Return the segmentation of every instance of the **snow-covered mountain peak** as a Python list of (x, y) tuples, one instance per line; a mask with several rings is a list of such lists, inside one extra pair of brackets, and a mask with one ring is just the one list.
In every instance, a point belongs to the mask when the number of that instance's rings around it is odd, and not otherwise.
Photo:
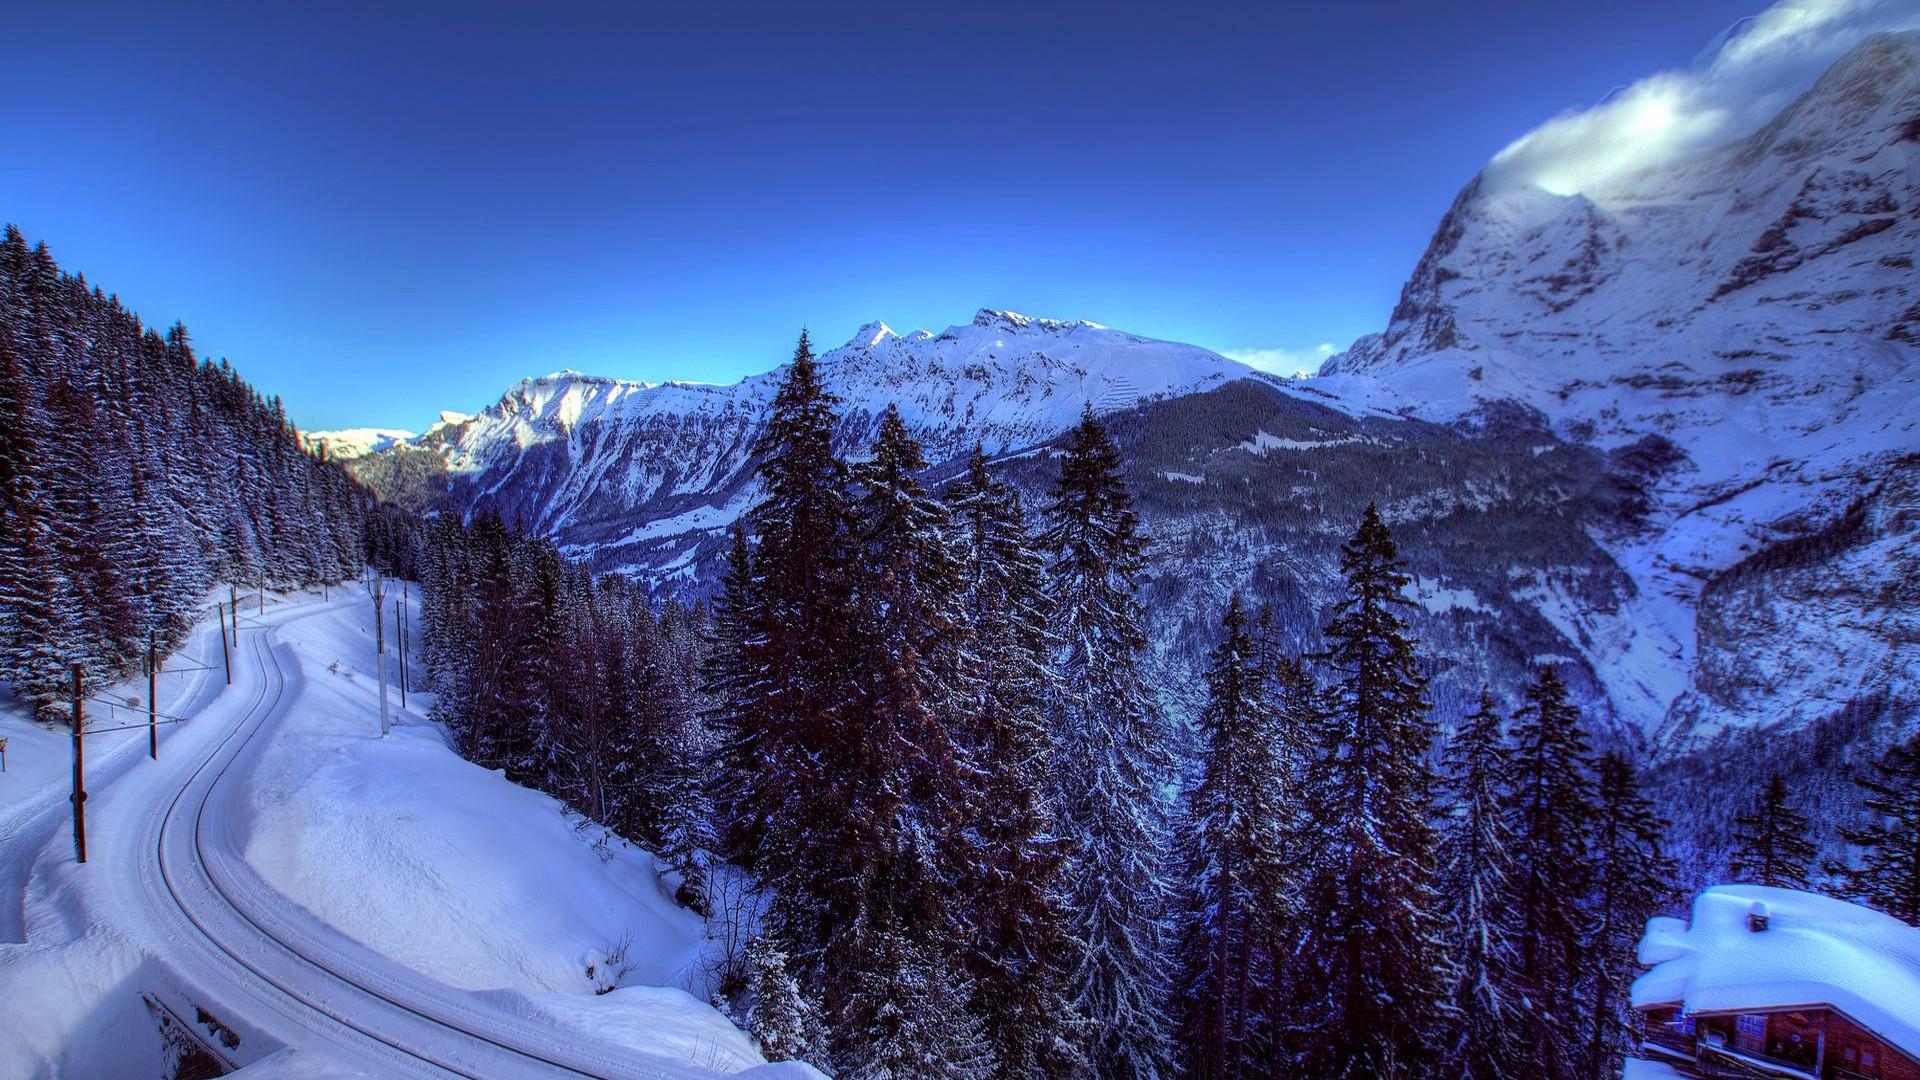
[(366, 427), (325, 431), (302, 432), (301, 440), (312, 451), (323, 453), (332, 460), (342, 461), (354, 459), (414, 440), (417, 436), (409, 430)]
[(884, 322), (875, 319), (862, 326), (848, 341), (845, 347), (852, 348), (873, 348), (889, 340), (897, 339), (901, 336)]
[[(981, 308), (974, 317), (970, 326), (1000, 333), (1021, 333), (1060, 334), (1083, 328), (1099, 330), (1108, 329), (1100, 324), (1084, 320), (1072, 321), (1033, 317), (1016, 312)], [(955, 334), (961, 331), (960, 326), (948, 329), (948, 334)]]

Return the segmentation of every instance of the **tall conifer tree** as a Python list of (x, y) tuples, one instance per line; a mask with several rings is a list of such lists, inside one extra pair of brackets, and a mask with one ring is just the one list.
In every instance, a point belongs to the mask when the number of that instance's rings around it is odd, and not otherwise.
[(756, 451), (764, 496), (748, 515), (757, 538), (744, 662), (752, 677), (736, 736), (752, 745), (753, 761), (740, 791), (737, 810), (764, 841), (746, 855), (776, 896), (775, 918), (790, 955), (802, 973), (818, 971), (823, 947), (850, 917), (839, 830), (856, 818), (852, 789), (843, 779), (854, 773), (854, 756), (869, 746), (856, 736), (849, 681), (853, 670), (852, 509), (848, 470), (833, 446), (837, 400), (826, 388), (804, 331), (770, 408)]
[(1503, 810), (1512, 833), (1514, 926), (1519, 938), (1519, 977), (1539, 1022), (1540, 1037), (1525, 1047), (1531, 1074), (1552, 1080), (1578, 1074), (1582, 1053), (1573, 1033), (1581, 1029), (1581, 1010), (1575, 996), (1583, 918), (1580, 906), (1590, 887), (1587, 825), (1594, 811), (1592, 784), (1587, 774), (1588, 745), (1580, 717), (1557, 673), (1551, 667), (1543, 669), (1528, 691), (1514, 727), (1513, 786)]
[(977, 1001), (995, 1052), (998, 1076), (1010, 1078), (1072, 1076), (1085, 1066), (1076, 1047), (1080, 1021), (1066, 995), (1066, 966), (1073, 952), (1060, 891), (1065, 845), (1055, 834), (1054, 803), (1048, 789), (1051, 755), (1046, 725), (1048, 637), (1046, 622), (1046, 565), (1032, 546), (1018, 491), (992, 475), (980, 448), (974, 449), (965, 474), (946, 491), (960, 573), (960, 608), (970, 633), (960, 662), (961, 710), (977, 762), (977, 846), (963, 880), (972, 926), (970, 961)]
[(1456, 969), (1452, 1000), (1457, 1014), (1447, 1048), (1446, 1075), (1464, 1080), (1519, 1080), (1526, 1075), (1515, 1060), (1513, 1032), (1525, 1025), (1523, 995), (1515, 981), (1517, 949), (1511, 917), (1512, 835), (1501, 809), (1512, 783), (1508, 773), (1510, 752), (1501, 717), (1484, 687), (1476, 711), (1463, 721), (1444, 757), (1451, 810), (1442, 839), (1442, 891), (1450, 906), (1449, 947)]
[(1776, 772), (1770, 775), (1765, 789), (1753, 807), (1735, 820), (1736, 851), (1731, 870), (1737, 879), (1773, 887), (1803, 889), (1807, 888), (1807, 873), (1815, 855), (1808, 818), (1789, 804), (1787, 786), (1782, 776)]
[(1168, 1063), (1164, 818), (1160, 789), (1172, 771), (1160, 717), (1138, 666), (1146, 644), (1134, 582), (1144, 563), (1141, 529), (1122, 477), (1118, 450), (1089, 407), (1067, 440), (1061, 473), (1046, 511), (1045, 547), (1049, 560), (1050, 626), (1056, 640), (1050, 710), (1061, 833), (1078, 846), (1066, 872), (1070, 928), (1081, 950), (1069, 979), (1071, 1001), (1087, 1022), (1086, 1053), (1096, 1074), (1116, 1080), (1145, 1080), (1166, 1074)]
[(1179, 953), (1181, 1022), (1179, 1036), (1183, 1074), (1191, 1077), (1228, 1078), (1264, 1075), (1276, 1066), (1265, 1057), (1272, 1043), (1262, 1037), (1259, 992), (1279, 977), (1268, 931), (1280, 921), (1278, 911), (1290, 890), (1283, 848), (1283, 798), (1286, 783), (1276, 713), (1268, 699), (1265, 657), (1235, 593), (1224, 619), (1224, 638), (1213, 652), (1207, 677), (1208, 701), (1199, 719), (1205, 752), (1200, 782), (1190, 794), (1182, 830), (1183, 879)]
[(1583, 955), (1588, 1036), (1585, 1075), (1591, 1080), (1609, 1080), (1620, 1075), (1622, 1057), (1636, 1048), (1639, 1017), (1627, 1001), (1626, 988), (1640, 970), (1636, 951), (1648, 919), (1657, 913), (1669, 890), (1675, 867), (1663, 852), (1659, 836), (1665, 827), (1642, 792), (1630, 761), (1615, 752), (1602, 756), (1597, 767), (1597, 800), (1590, 857), (1594, 889), (1586, 916), (1588, 928)]
[(1346, 592), (1326, 629), (1330, 686), (1327, 728), (1311, 785), (1324, 823), (1309, 892), (1311, 926), (1305, 947), (1317, 969), (1306, 1000), (1309, 1023), (1321, 1032), (1305, 1068), (1316, 1076), (1402, 1078), (1430, 1074), (1437, 1051), (1437, 1020), (1446, 1017), (1449, 979), (1443, 944), (1444, 922), (1436, 889), (1437, 845), (1430, 819), (1435, 783), (1428, 761), (1434, 737), (1425, 686), (1405, 620), (1407, 574), (1391, 536), (1374, 506), (1369, 505), (1356, 532), (1341, 550)]

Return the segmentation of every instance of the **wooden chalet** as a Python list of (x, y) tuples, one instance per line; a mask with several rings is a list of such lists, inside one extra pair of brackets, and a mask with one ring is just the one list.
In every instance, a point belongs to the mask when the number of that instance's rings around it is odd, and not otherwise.
[(1920, 930), (1865, 908), (1813, 894), (1752, 886), (1715, 886), (1696, 899), (1691, 926), (1676, 919), (1653, 919), (1640, 947), (1640, 959), (1652, 968), (1633, 985), (1632, 1001), (1646, 1021), (1642, 1059), (1666, 1063), (1682, 1075), (1807, 1080), (1920, 1080)]

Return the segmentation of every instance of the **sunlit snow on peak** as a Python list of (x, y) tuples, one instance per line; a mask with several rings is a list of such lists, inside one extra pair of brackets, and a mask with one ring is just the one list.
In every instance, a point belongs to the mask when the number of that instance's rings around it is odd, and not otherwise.
[(1562, 114), (1521, 137), (1497, 154), (1485, 172), (1487, 191), (1533, 186), (1555, 194), (1597, 193), (1616, 181), (1651, 167), (1673, 163), (1753, 132), (1795, 98), (1843, 54), (1873, 33), (1920, 28), (1920, 7), (1909, 0), (1785, 0), (1732, 28), (1690, 69), (1657, 74), (1626, 87), (1595, 106)]

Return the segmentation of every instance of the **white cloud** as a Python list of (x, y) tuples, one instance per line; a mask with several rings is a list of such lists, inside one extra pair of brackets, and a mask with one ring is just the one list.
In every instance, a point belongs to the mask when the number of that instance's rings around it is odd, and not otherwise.
[(1322, 363), (1336, 352), (1335, 347), (1329, 343), (1322, 343), (1314, 346), (1302, 348), (1256, 348), (1223, 350), (1222, 355), (1264, 371), (1290, 377), (1311, 375), (1317, 372)]
[(1784, 0), (1722, 34), (1689, 70), (1659, 73), (1618, 91), (1594, 107), (1557, 116), (1499, 152), (1486, 171), (1486, 184), (1492, 191), (1533, 184), (1558, 194), (1601, 191), (1608, 182), (1638, 170), (1695, 153), (1757, 129), (1804, 90), (1844, 52), (1875, 31), (1920, 28), (1920, 0)]

